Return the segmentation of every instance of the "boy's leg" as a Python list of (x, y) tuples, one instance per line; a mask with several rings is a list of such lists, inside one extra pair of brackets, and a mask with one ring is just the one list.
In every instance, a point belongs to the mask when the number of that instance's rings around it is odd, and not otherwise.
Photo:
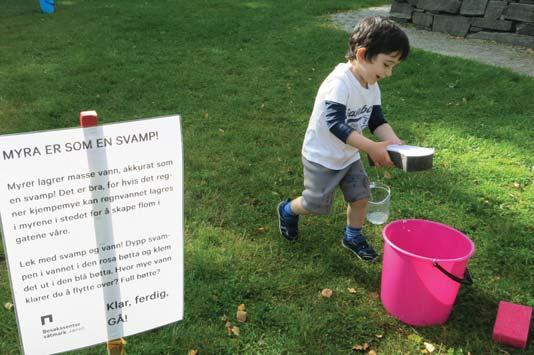
[(366, 215), (366, 211), (368, 200), (366, 199), (362, 199), (347, 204), (347, 226), (355, 228), (362, 228), (364, 224)]
[(363, 200), (360, 200), (349, 203), (347, 209), (347, 223), (342, 240), (342, 245), (362, 260), (369, 261), (376, 261), (379, 256), (373, 248), (369, 245), (366, 237), (362, 233), (362, 229), (366, 213), (367, 199)]
[(295, 215), (304, 215), (311, 214), (311, 212), (307, 210), (303, 207), (303, 197), (301, 196), (291, 201), (291, 209)]
[(298, 239), (298, 227), (299, 215), (312, 214), (329, 214), (333, 200), (334, 191), (345, 175), (345, 171), (336, 171), (328, 169), (318, 164), (303, 159), (304, 190), (301, 197), (296, 198), (292, 201), (288, 199), (279, 203), (277, 207), (277, 211), (279, 219), (279, 231), (283, 238), (290, 241), (294, 241)]
[(369, 180), (359, 160), (352, 166), (347, 175), (341, 183), (341, 188), (348, 203), (347, 210), (347, 223), (342, 241), (342, 245), (363, 260), (370, 261), (374, 261), (378, 259), (378, 255), (372, 247), (368, 244), (367, 239), (362, 235), (362, 230), (365, 220), (369, 194)]
[(298, 238), (298, 227), (299, 215), (308, 214), (310, 213), (302, 206), (302, 196), (292, 200), (288, 199), (279, 203), (277, 207), (278, 214), (279, 220), (279, 229), (280, 233), (286, 240), (291, 241), (296, 241)]

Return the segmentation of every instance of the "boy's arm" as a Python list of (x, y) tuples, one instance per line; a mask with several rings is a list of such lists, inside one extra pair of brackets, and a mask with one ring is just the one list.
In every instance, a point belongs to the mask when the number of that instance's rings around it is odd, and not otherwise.
[(382, 141), (390, 141), (392, 145), (393, 144), (403, 144), (404, 142), (400, 139), (397, 136), (393, 129), (388, 123), (384, 123), (377, 127), (373, 132), (374, 135)]
[[(393, 144), (394, 143), (389, 141), (381, 142), (374, 142), (356, 131), (345, 123), (346, 113), (346, 106), (340, 103), (329, 101), (325, 101), (325, 113), (327, 125), (331, 133), (345, 143), (357, 148), (369, 154), (374, 162), (376, 166), (394, 166), (386, 149), (389, 144)], [(383, 125), (384, 119), (377, 125)]]
[(377, 137), (382, 141), (392, 141), (392, 144), (402, 144), (403, 142), (398, 138), (393, 129), (388, 123), (384, 116), (381, 105), (374, 105), (372, 111), (368, 124), (370, 131)]
[(346, 143), (356, 148), (369, 154), (371, 158), (374, 162), (376, 166), (386, 166), (388, 167), (393, 166), (393, 162), (392, 162), (386, 149), (388, 145), (393, 144), (393, 142), (388, 140), (379, 142), (374, 141), (369, 139), (356, 131), (353, 131), (347, 138)]

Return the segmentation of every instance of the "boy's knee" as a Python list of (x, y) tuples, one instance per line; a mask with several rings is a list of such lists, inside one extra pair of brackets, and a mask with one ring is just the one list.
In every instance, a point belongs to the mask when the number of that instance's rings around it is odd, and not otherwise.
[(368, 204), (368, 200), (366, 199), (359, 199), (348, 203), (351, 209), (356, 210), (365, 210)]
[(354, 201), (348, 202), (352, 207), (365, 206), (363, 207), (367, 206), (368, 202), (368, 199), (359, 199)]
[(302, 204), (302, 206), (304, 209), (312, 214), (321, 215), (326, 215), (330, 214), (332, 208), (332, 204), (331, 203), (327, 204), (321, 203), (311, 203), (305, 199), (303, 199)]

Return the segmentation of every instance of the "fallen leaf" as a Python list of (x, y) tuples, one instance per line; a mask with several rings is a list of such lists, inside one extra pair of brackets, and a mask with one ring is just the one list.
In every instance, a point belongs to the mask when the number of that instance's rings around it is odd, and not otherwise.
[(422, 343), (424, 344), (426, 350), (430, 353), (434, 352), (435, 350), (435, 346), (433, 344), (426, 342)]
[(374, 350), (370, 350), (368, 353), (368, 355), (377, 355), (377, 354)]
[(240, 335), (240, 331), (239, 327), (235, 326), (231, 328), (231, 330), (234, 335), (238, 336)]
[(262, 233), (262, 234), (267, 232), (267, 228), (262, 226), (262, 227), (257, 228), (257, 232)]
[(8, 302), (4, 304), (4, 308), (9, 311), (11, 311), (13, 309), (14, 305), (12, 303)]
[(227, 322), (228, 320), (228, 319), (227, 315), (223, 315), (221, 318), (222, 321)]
[(227, 330), (227, 334), (230, 336), (232, 335), (232, 331), (233, 325), (232, 326), (231, 322), (227, 321), (225, 324), (226, 330)]
[(246, 307), (245, 304), (241, 304), (239, 305), (237, 310), (240, 311), (246, 311)]
[(321, 296), (326, 298), (330, 298), (333, 294), (333, 291), (331, 290), (332, 289), (326, 288), (321, 291)]
[(392, 179), (393, 177), (389, 171), (384, 171), (384, 178), (387, 179)]
[(223, 129), (219, 128), (219, 132), (224, 133), (225, 131)]
[(365, 344), (358, 344), (353, 346), (352, 349), (354, 351), (364, 351), (368, 349), (369, 348), (369, 344), (367, 343), (363, 343)]
[(357, 292), (355, 288), (349, 288), (347, 289), (349, 293), (354, 294), (358, 293)]
[(203, 116), (206, 120), (209, 116), (209, 113), (208, 112), (204, 112), (203, 115)]
[(245, 322), (247, 319), (247, 312), (243, 311), (237, 311), (236, 317), (239, 322)]
[(198, 355), (198, 350), (196, 349), (191, 349), (193, 350), (189, 350), (188, 355)]
[(521, 190), (522, 187), (520, 183), (514, 182), (513, 186), (515, 186), (513, 187), (519, 190)]
[(425, 349), (423, 349), (419, 351), (423, 354), (428, 354), (429, 352)]
[(379, 339), (383, 338), (383, 334), (376, 334), (375, 337)]

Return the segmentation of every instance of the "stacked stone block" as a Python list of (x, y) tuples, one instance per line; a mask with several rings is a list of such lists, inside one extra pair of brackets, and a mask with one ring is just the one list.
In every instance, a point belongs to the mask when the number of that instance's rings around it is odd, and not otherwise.
[(534, 0), (517, 0), (513, 1), (507, 0), (394, 0), (391, 5), (390, 18), (402, 23), (413, 23), (417, 28), (447, 33), (453, 36), (489, 40), (534, 48)]

